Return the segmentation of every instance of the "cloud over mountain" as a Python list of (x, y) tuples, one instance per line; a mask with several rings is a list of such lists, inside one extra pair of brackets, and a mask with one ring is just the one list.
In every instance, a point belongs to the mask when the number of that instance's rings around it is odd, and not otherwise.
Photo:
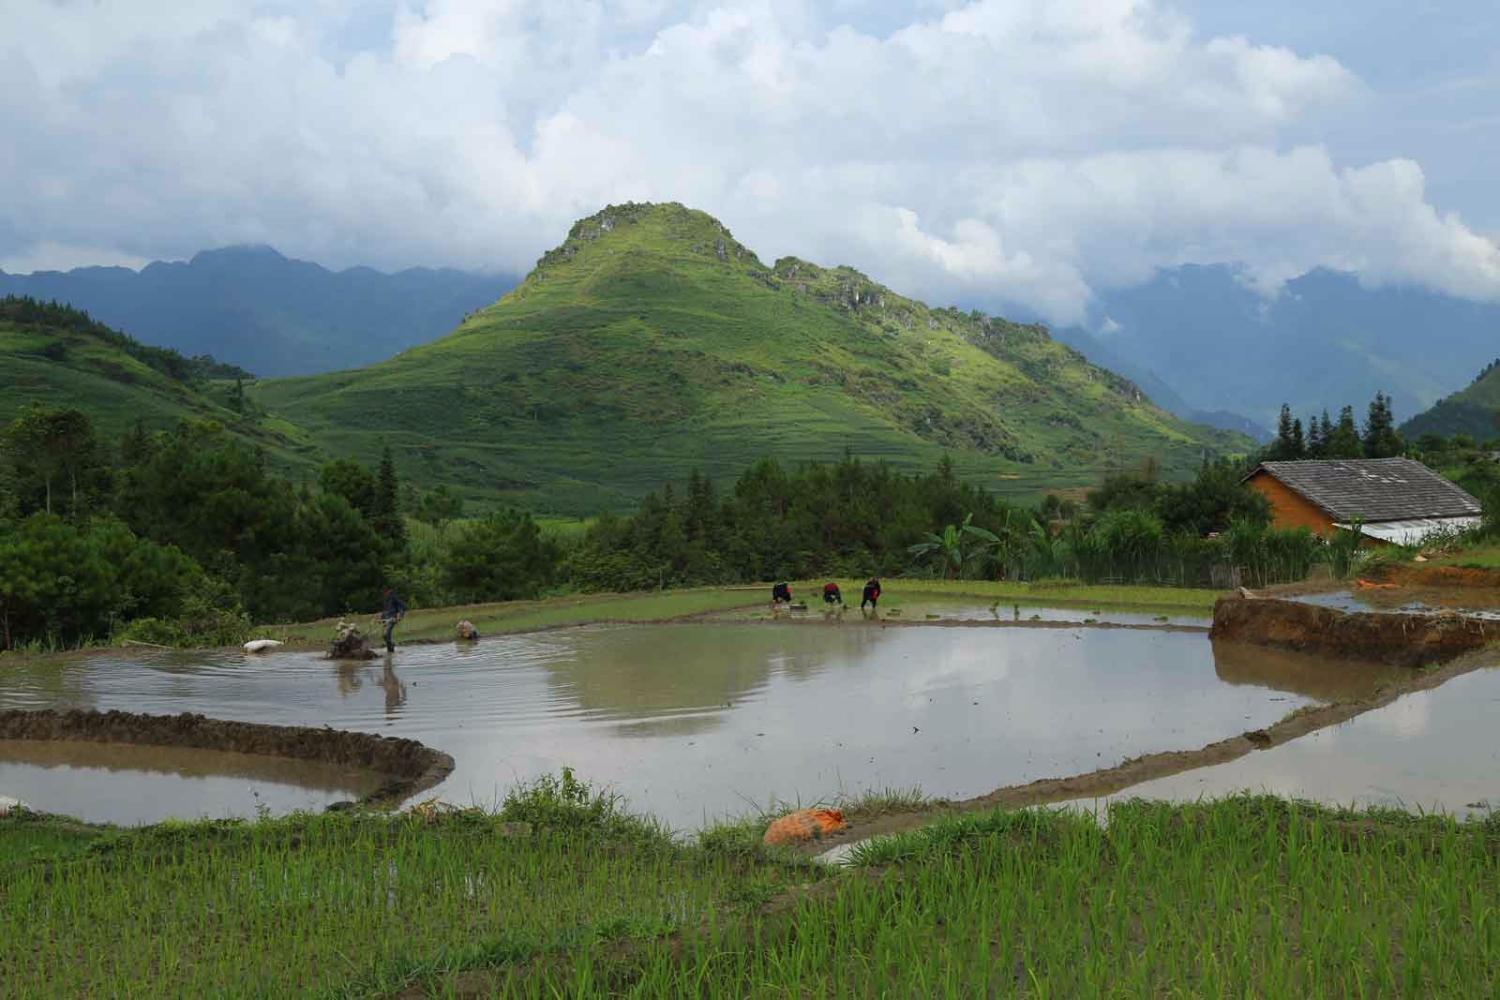
[(928, 298), (1021, 303), (1062, 324), (1085, 319), (1095, 289), (1145, 280), (1157, 265), (1238, 260), (1266, 286), (1320, 264), (1358, 272), (1369, 282), (1417, 282), (1465, 298), (1500, 299), (1500, 249), (1445, 206), (1432, 205), (1416, 158), (1350, 161), (1316, 140), (1322, 123), (1380, 98), (1338, 59), (1243, 35), (1207, 36), (1176, 8), (1149, 0), (987, 0), (966, 4), (722, 0), (716, 4), (659, 0), (437, 0), (358, 4), (350, 0), (120, 4), (10, 0), (0, 52), (0, 125), (10, 137), (0, 161), (0, 265), (12, 270), (105, 251), (118, 260), (184, 256), (203, 246), (259, 241), (333, 265), (450, 265), (522, 271), (578, 217), (610, 201), (676, 199), (717, 214), (766, 255), (792, 249), (854, 264)]

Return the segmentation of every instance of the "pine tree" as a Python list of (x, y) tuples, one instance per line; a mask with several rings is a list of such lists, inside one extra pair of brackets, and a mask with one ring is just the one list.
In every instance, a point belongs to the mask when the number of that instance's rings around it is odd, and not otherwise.
[(1339, 419), (1332, 432), (1326, 435), (1325, 442), (1327, 457), (1331, 459), (1356, 459), (1362, 456), (1363, 450), (1358, 428), (1356, 424), (1351, 406), (1346, 406), (1341, 409)]
[(1389, 398), (1382, 393), (1378, 392), (1369, 405), (1367, 420), (1365, 424), (1363, 442), (1365, 456), (1369, 458), (1386, 458), (1398, 456), (1402, 450), (1402, 443), (1394, 425), (1394, 418)]
[(389, 445), (384, 448), (377, 476), (377, 483), (372, 522), (377, 533), (390, 544), (391, 548), (399, 552), (406, 548), (406, 533), (400, 505), (400, 486)]
[(1302, 422), (1299, 417), (1293, 421), (1291, 437), (1292, 441), (1293, 458), (1302, 459), (1306, 457), (1306, 447)]
[(1294, 436), (1293, 418), (1288, 404), (1283, 403), (1279, 415), (1277, 436), (1272, 448), (1272, 460), (1292, 460), (1298, 457), (1298, 450)]
[(238, 412), (244, 413), (245, 401), (243, 383), (242, 379), (236, 378), (233, 392), (231, 398), (231, 406)]
[(1309, 458), (1317, 459), (1323, 457), (1325, 452), (1325, 430), (1318, 415), (1314, 414), (1309, 419), (1308, 424), (1307, 447), (1307, 454)]

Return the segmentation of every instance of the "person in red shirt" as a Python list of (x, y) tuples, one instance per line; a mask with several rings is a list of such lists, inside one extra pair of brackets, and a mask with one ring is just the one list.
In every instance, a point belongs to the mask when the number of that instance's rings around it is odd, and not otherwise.
[(823, 597), (825, 604), (830, 605), (836, 604), (842, 607), (844, 602), (843, 601), (840, 589), (836, 582), (827, 582), (823, 589)]
[(878, 602), (881, 592), (881, 586), (879, 580), (871, 577), (863, 587), (861, 606), (861, 612), (865, 609), (867, 603), (878, 612)]

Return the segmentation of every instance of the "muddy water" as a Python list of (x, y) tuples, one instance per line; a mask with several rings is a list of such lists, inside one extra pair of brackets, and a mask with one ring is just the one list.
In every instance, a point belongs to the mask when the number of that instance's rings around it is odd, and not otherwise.
[(36, 809), (117, 824), (151, 823), (170, 817), (184, 818), (250, 816), (262, 807), (278, 814), (299, 809), (320, 809), (340, 799), (357, 799), (381, 786), (379, 775), (332, 765), (256, 755), (171, 748), (58, 741), (0, 740), (0, 789)]
[(1343, 590), (1297, 596), (1290, 599), (1347, 612), (1401, 613), (1416, 614), (1434, 612), (1442, 609), (1455, 611), (1466, 616), (1500, 621), (1500, 610), (1492, 606), (1465, 606), (1466, 596), (1452, 595), (1446, 601), (1435, 595), (1432, 601), (1419, 591), (1414, 598), (1409, 588), (1400, 591), (1398, 597), (1389, 597), (1385, 591), (1372, 591), (1365, 593)]
[(108, 654), (10, 667), (0, 678), (0, 707), (86, 707), (203, 714), (246, 721), (323, 725), (415, 738), (454, 755), (458, 769), (439, 791), (448, 801), (494, 803), (514, 782), (569, 765), (591, 780), (610, 783), (636, 806), (681, 828), (766, 805), (773, 796), (806, 802), (873, 788), (921, 786), (929, 794), (964, 797), (1016, 782), (1088, 771), (1152, 750), (1185, 749), (1271, 722), (1302, 704), (1374, 687), (1379, 675), (1338, 665), (1289, 667), (1277, 653), (1214, 648), (1203, 635), (1066, 629), (817, 627), (726, 624), (585, 628), (494, 639), (463, 649), (448, 645), (402, 648), (391, 661), (335, 665), (308, 654)]
[(1295, 741), (1224, 764), (1145, 783), (1114, 796), (1189, 800), (1243, 792), (1266, 792), (1339, 806), (1388, 806), (1465, 816), (1500, 808), (1500, 741), (1494, 737), (1495, 719), (1500, 716), (1500, 666), (1460, 676), (1435, 689), (1413, 693), (1337, 727), (1321, 730)]
[[(998, 603), (977, 598), (919, 599), (883, 601), (878, 616), (894, 622), (953, 621), (980, 622), (1037, 622), (1100, 623), (1156, 626), (1165, 624), (1209, 627), (1213, 621), (1211, 615), (1066, 607), (1005, 601)], [(772, 616), (766, 608), (725, 612), (717, 618), (723, 620), (770, 620)], [(825, 617), (824, 605), (815, 601), (810, 603), (807, 611), (781, 612), (783, 618), (818, 621)], [(864, 614), (856, 603), (851, 603), (844, 612), (845, 623), (863, 623)]]

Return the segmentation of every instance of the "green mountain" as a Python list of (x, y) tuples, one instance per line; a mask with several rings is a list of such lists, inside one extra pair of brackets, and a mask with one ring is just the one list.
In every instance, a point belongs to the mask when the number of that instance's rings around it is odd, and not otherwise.
[(1050, 338), (1044, 328), (915, 303), (848, 268), (827, 269), (790, 257), (767, 266), (712, 217), (678, 204), (614, 206), (579, 222), (520, 285), (445, 337), (360, 370), (257, 382), (251, 398), (304, 428), (330, 453), (370, 461), (388, 441), (405, 477), (457, 487), (470, 496), (569, 514), (630, 507), (647, 491), (699, 469), (714, 478), (731, 477), (764, 453), (792, 461), (838, 458), (846, 449), (908, 469), (929, 468), (950, 452), (962, 475), (1005, 492), (1036, 495), (1046, 489), (1092, 484), (1104, 470), (1155, 459), (1168, 474), (1186, 474), (1208, 453), (1247, 450), (1248, 438), (1183, 422), (1154, 405), (1133, 385)]
[(1401, 434), (1410, 440), (1431, 432), (1446, 437), (1459, 433), (1468, 433), (1478, 442), (1500, 437), (1500, 358), (1486, 366), (1472, 383), (1462, 390), (1442, 399), (1432, 407), (1409, 420), (1400, 429)]
[(109, 439), (121, 437), (141, 419), (152, 429), (167, 429), (186, 419), (216, 421), (245, 442), (264, 449), (273, 463), (287, 471), (313, 466), (318, 458), (316, 445), (300, 429), (261, 412), (250, 402), (236, 407), (237, 383), (248, 374), (204, 355), (188, 359), (173, 350), (145, 345), (90, 318), (87, 314), (71, 308), (18, 297), (0, 298), (0, 427), (10, 422), (22, 408), (34, 401), (53, 406), (73, 406), (90, 416), (98, 433)]

